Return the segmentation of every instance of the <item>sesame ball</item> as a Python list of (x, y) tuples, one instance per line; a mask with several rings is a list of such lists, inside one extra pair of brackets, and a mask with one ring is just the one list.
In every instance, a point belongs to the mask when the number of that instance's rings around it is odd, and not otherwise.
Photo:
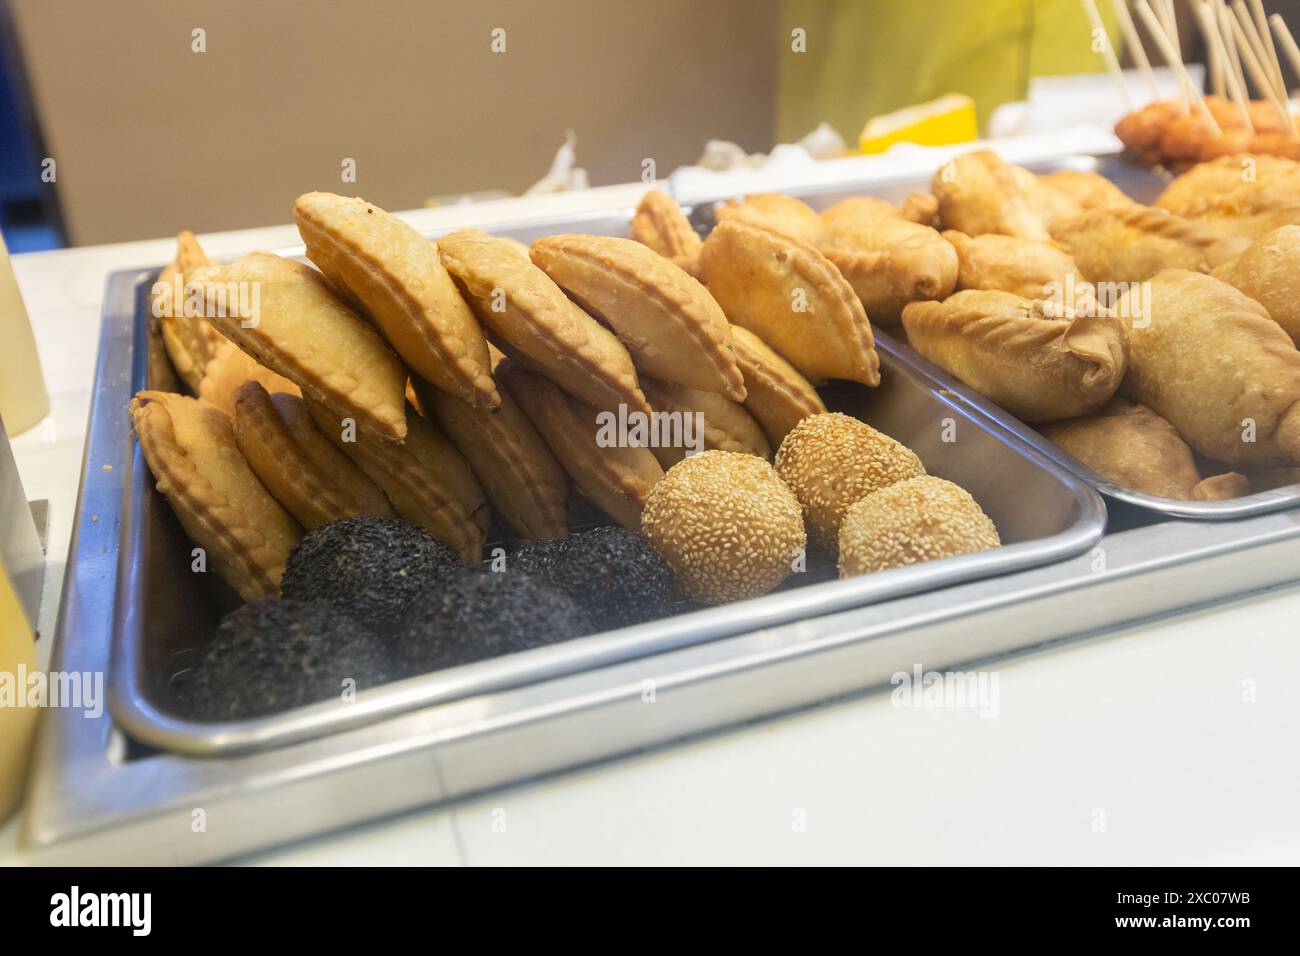
[(680, 589), (689, 598), (712, 605), (764, 595), (790, 575), (795, 560), (807, 543), (798, 501), (766, 460), (750, 454), (712, 450), (687, 458), (673, 466), (652, 489), (642, 514), (642, 532), (671, 567)]
[(572, 533), (561, 538), (525, 542), (512, 558), (511, 567), (531, 575), (548, 585), (567, 594), (591, 615), (594, 623), (602, 630), (633, 625), (668, 616), (673, 598), (673, 573), (643, 535), (615, 526), (603, 526)]
[(921, 476), (896, 483), (867, 496), (849, 508), (839, 532), (839, 570), (842, 578), (995, 548), (1001, 543), (995, 526), (968, 492), (952, 482), (932, 476)]
[(802, 506), (809, 533), (816, 542), (833, 551), (838, 541), (840, 525), (849, 507), (871, 493), (900, 481), (926, 474), (924, 466), (913, 451), (858, 419), (839, 413), (824, 413), (803, 418), (785, 437), (775, 458), (777, 472), (793, 492)]
[(399, 622), (414, 599), (434, 587), (440, 576), (461, 566), (459, 561), (449, 548), (426, 531), (403, 520), (364, 516), (330, 522), (308, 531), (289, 556), (281, 585), (283, 597), (332, 604), (383, 634)]
[(254, 718), (326, 700), (342, 701), (349, 679), (354, 690), (362, 693), (391, 679), (391, 668), (384, 641), (365, 624), (327, 603), (261, 596), (226, 614), (187, 672), (175, 684), (178, 705), (185, 715), (201, 721), (227, 721)]
[(535, 648), (593, 633), (590, 618), (571, 598), (521, 571), (499, 572), (482, 565), (459, 568), (442, 576), (435, 586), (413, 600), (393, 637), (395, 659), (402, 675), (423, 673)]

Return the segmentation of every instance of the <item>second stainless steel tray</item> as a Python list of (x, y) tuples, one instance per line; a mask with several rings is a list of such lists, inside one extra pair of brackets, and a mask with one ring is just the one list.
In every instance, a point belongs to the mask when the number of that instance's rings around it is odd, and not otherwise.
[[(228, 723), (201, 723), (179, 715), (170, 680), (208, 636), (227, 603), (209, 577), (189, 572), (189, 544), (123, 425), (121, 441), (131, 441), (123, 482), (124, 508), (114, 615), (110, 705), (116, 720), (136, 742), (171, 751), (209, 755), (279, 746), (361, 725), (413, 709), (619, 663), (736, 634), (1062, 560), (1092, 548), (1104, 531), (1106, 509), (1094, 491), (1025, 443), (974, 415), (892, 340), (882, 334), (878, 342), (883, 382), (876, 390), (841, 382), (824, 392), (829, 406), (856, 415), (915, 450), (931, 473), (954, 481), (971, 492), (998, 526), (1005, 545), (999, 549), (846, 580), (835, 580), (832, 560), (810, 555), (807, 584), (797, 575), (780, 591), (757, 599), (677, 615), (659, 621), (415, 677), (363, 691), (353, 703), (333, 701), (253, 720)], [(129, 273), (116, 276), (110, 285), (108, 322), (131, 330), (136, 357), (131, 376), (115, 389), (112, 401), (124, 408), (132, 393), (145, 385), (146, 294), (152, 274)]]
[[(955, 400), (971, 411), (1018, 435), (1022, 440), (1108, 497), (1155, 514), (1203, 520), (1232, 520), (1300, 506), (1300, 483), (1224, 501), (1189, 501), (1164, 498), (1131, 490), (1107, 479), (1059, 448), (1032, 428), (906, 348), (919, 366), (951, 389)], [(1093, 171), (1105, 176), (1138, 202), (1152, 204), (1170, 180), (1148, 168), (1113, 157), (1079, 156), (1042, 163), (1029, 163), (1026, 167), (1040, 174), (1066, 168)], [(912, 192), (930, 192), (931, 175), (904, 177), (863, 187), (836, 185), (781, 190), (800, 198), (819, 211), (853, 195), (873, 195), (896, 203)], [(713, 226), (715, 207), (723, 200), (736, 197), (728, 196), (697, 203), (690, 211), (691, 222), (704, 234)]]

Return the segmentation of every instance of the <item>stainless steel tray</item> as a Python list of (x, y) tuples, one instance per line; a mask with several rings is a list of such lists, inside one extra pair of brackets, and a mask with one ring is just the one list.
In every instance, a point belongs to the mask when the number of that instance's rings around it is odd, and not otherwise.
[[(353, 727), (413, 709), (617, 663), (718, 638), (1060, 560), (1086, 551), (1100, 539), (1105, 525), (1105, 507), (1094, 491), (1028, 446), (956, 403), (891, 338), (880, 336), (882, 383), (876, 390), (845, 382), (824, 391), (829, 407), (854, 414), (917, 451), (929, 472), (954, 481), (971, 492), (998, 526), (1005, 545), (995, 550), (837, 581), (831, 557), (810, 554), (808, 571), (771, 595), (402, 680), (362, 692), (355, 703), (331, 701), (259, 719), (228, 723), (199, 723), (177, 714), (171, 680), (203, 643), (230, 602), (210, 576), (188, 573), (190, 545), (154, 482), (134, 440), (123, 471), (124, 505), (114, 613), (110, 705), (117, 722), (135, 741), (168, 750), (207, 755), (278, 746)], [(132, 327), (136, 356), (144, 353), (151, 273), (117, 275), (109, 288), (109, 302), (126, 304), (126, 314), (107, 314), (105, 322)], [(144, 363), (135, 361), (130, 387), (114, 399), (123, 403), (146, 382)]]
[[(1108, 480), (1028, 426), (904, 346), (916, 364), (952, 390), (957, 401), (974, 414), (987, 419), (1012, 432), (1044, 455), (1110, 498), (1155, 513), (1202, 520), (1228, 520), (1300, 506), (1300, 483), (1224, 501), (1207, 502), (1176, 500), (1138, 492)], [(1132, 198), (1150, 205), (1169, 182), (1168, 176), (1114, 157), (1073, 157), (1048, 163), (1027, 164), (1027, 168), (1041, 173), (1066, 168), (1092, 170), (1110, 179)], [(896, 202), (913, 192), (930, 192), (930, 174), (920, 178), (906, 177), (864, 188), (837, 186), (783, 190), (802, 199), (820, 211), (851, 195), (873, 195)], [(690, 211), (690, 220), (703, 235), (712, 228), (716, 206), (730, 196), (715, 201), (698, 203)]]
[[(1273, 513), (1227, 522), (1187, 522), (1117, 505), (1102, 541), (1078, 557), (1011, 574), (781, 624), (413, 710), (343, 731), (266, 750), (203, 758), (136, 745), (111, 718), (62, 708), (45, 713), (36, 747), (24, 823), (24, 842), (40, 863), (190, 863), (225, 859), (373, 818), (443, 801), (882, 685), (899, 669), (958, 667), (1294, 580), (1300, 563), (1300, 511)], [(134, 385), (131, 285), (138, 276), (111, 281), (102, 336), (81, 486), (51, 665), (60, 672), (108, 672), (128, 459), (125, 401)], [(518, 223), (536, 235), (563, 230), (617, 231), (631, 211), (615, 210), (576, 221)], [(205, 809), (209, 827), (199, 834), (191, 827), (195, 808)], [(642, 698), (647, 681), (654, 682), (659, 705)]]

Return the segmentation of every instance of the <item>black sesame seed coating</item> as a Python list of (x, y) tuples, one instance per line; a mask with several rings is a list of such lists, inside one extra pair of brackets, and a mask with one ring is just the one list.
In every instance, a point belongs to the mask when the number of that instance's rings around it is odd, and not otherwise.
[(587, 611), (601, 630), (633, 625), (667, 616), (676, 596), (671, 569), (643, 536), (620, 527), (608, 526), (575, 533), (559, 539), (525, 543), (508, 562), (511, 568), (529, 573), (570, 596)]
[(390, 679), (391, 669), (385, 644), (371, 631), (334, 607), (320, 603), (267, 597), (251, 601), (225, 615), (189, 672), (178, 676), (175, 695), (183, 711), (193, 719), (218, 722), (258, 717), (325, 700), (337, 700), (343, 706), (346, 679), (359, 694)]
[(521, 572), (495, 572), (484, 566), (463, 567), (444, 576), (436, 588), (416, 598), (394, 636), (393, 652), (404, 675), (422, 673), (555, 643), (593, 632), (589, 616), (566, 595)]
[(414, 598), (432, 587), (441, 575), (461, 566), (453, 551), (424, 530), (403, 520), (373, 517), (355, 517), (325, 524), (307, 533), (290, 555), (282, 581), (281, 592), (285, 598), (322, 601), (338, 607), (382, 633), (398, 624)]

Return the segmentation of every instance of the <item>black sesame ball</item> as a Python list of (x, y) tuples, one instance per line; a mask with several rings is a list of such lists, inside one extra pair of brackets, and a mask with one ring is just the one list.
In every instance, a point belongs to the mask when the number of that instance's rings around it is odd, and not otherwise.
[(189, 672), (178, 676), (175, 692), (185, 712), (195, 719), (220, 722), (258, 717), (325, 700), (343, 700), (347, 688), (361, 693), (390, 679), (391, 668), (384, 643), (373, 632), (336, 608), (322, 603), (269, 597), (255, 599), (225, 615)]
[(452, 550), (421, 528), (402, 520), (373, 517), (354, 517), (321, 525), (306, 534), (289, 557), (280, 589), (285, 598), (322, 601), (334, 605), (382, 632), (397, 624), (414, 598), (431, 587), (440, 575), (461, 566)]
[(510, 562), (511, 567), (532, 575), (570, 596), (592, 616), (594, 622), (603, 629), (612, 629), (657, 619), (669, 615), (675, 594), (671, 569), (643, 536), (620, 527), (610, 526), (574, 533), (562, 538), (524, 544)]
[(483, 565), (458, 569), (442, 577), (436, 587), (415, 599), (394, 636), (393, 651), (404, 674), (423, 673), (550, 644), (591, 633), (593, 629), (589, 616), (567, 596), (524, 573), (493, 571)]

